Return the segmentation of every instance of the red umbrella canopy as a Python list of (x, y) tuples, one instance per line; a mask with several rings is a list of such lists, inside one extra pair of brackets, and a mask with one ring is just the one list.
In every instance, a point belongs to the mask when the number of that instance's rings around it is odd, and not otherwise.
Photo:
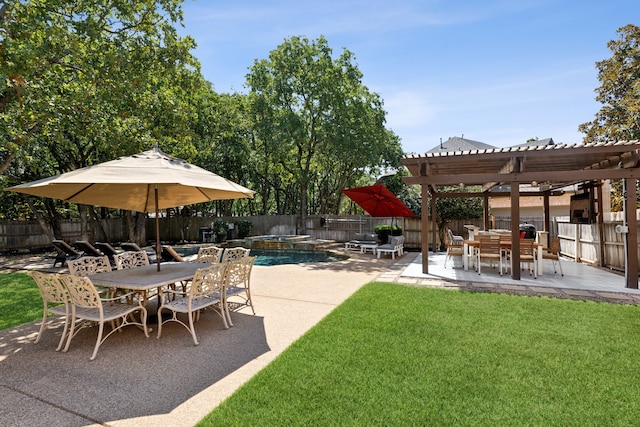
[(400, 200), (384, 186), (380, 184), (376, 184), (371, 186), (360, 187), (342, 190), (342, 192), (360, 206), (373, 217), (415, 217), (414, 213)]

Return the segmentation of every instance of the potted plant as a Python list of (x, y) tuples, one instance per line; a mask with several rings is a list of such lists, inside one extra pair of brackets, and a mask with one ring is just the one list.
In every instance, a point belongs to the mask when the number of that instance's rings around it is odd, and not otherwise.
[(382, 244), (388, 243), (389, 235), (396, 236), (402, 235), (402, 227), (398, 226), (384, 225), (379, 225), (374, 228), (374, 232), (377, 234), (379, 239)]

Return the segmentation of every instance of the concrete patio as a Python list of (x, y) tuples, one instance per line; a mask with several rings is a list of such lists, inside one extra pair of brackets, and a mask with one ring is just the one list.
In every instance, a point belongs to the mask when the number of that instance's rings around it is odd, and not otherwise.
[(521, 280), (513, 280), (510, 275), (499, 275), (498, 269), (483, 267), (481, 275), (471, 268), (465, 271), (462, 267), (454, 268), (451, 259), (445, 269), (444, 264), (446, 256), (444, 252), (429, 253), (429, 274), (422, 274), (421, 253), (409, 253), (392, 266), (392, 270), (380, 276), (379, 279), (402, 283), (426, 286), (447, 287), (536, 295), (543, 295), (602, 301), (640, 303), (640, 290), (625, 288), (625, 279), (624, 274), (576, 262), (566, 259), (561, 260), (564, 277), (559, 272), (554, 273), (552, 262), (548, 260), (543, 260), (543, 275), (535, 278), (525, 271), (521, 272)]

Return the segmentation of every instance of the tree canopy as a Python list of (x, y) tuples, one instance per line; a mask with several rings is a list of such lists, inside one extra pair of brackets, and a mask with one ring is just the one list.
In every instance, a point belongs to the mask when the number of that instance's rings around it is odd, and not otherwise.
[(341, 190), (366, 174), (389, 167), (398, 167), (402, 151), (397, 137), (384, 127), (386, 114), (379, 95), (371, 92), (362, 83), (362, 75), (355, 63), (354, 55), (345, 49), (336, 59), (324, 36), (313, 41), (296, 36), (288, 39), (269, 54), (268, 59), (255, 60), (247, 77), (247, 83), (251, 90), (251, 104), (255, 122), (256, 141), (254, 146), (258, 168), (263, 171), (263, 183), (271, 183), (278, 211), (282, 205), (300, 214), (304, 232), (308, 212), (338, 211)]
[[(313, 42), (298, 36), (286, 40), (264, 59), (256, 59), (247, 76), (248, 94), (218, 94), (201, 74), (199, 62), (190, 52), (197, 46), (191, 37), (179, 37), (175, 27), (182, 24), (181, 0), (128, 0), (112, 3), (83, 0), (68, 2), (57, 0), (9, 0), (0, 5), (0, 139), (0, 185), (5, 187), (42, 178), (146, 150), (157, 144), (164, 151), (215, 172), (256, 191), (255, 199), (212, 202), (194, 207), (207, 215), (300, 214), (303, 227), (307, 213), (339, 213), (346, 204), (339, 189), (372, 183), (377, 175), (399, 168), (402, 152), (398, 137), (385, 127), (386, 114), (381, 97), (364, 86), (353, 54), (346, 49), (335, 57), (324, 36)], [(111, 213), (81, 206), (70, 206), (60, 201), (23, 198), (17, 194), (2, 192), (0, 196), (0, 219), (37, 218), (55, 228), (61, 216), (78, 215), (88, 221)]]
[[(619, 39), (608, 41), (608, 46), (612, 53), (610, 58), (597, 62), (598, 78), (601, 84), (596, 90), (596, 100), (602, 104), (601, 108), (596, 114), (594, 120), (581, 124), (578, 129), (585, 134), (584, 143), (640, 139), (640, 27), (630, 24), (618, 29)], [(620, 180), (612, 181), (611, 207), (612, 211), (621, 211), (623, 203), (622, 185)]]
[(579, 127), (579, 131), (585, 133), (584, 142), (614, 141), (619, 140), (634, 140), (640, 138), (640, 27), (631, 24), (618, 29), (619, 39), (609, 41), (608, 46), (612, 53), (612, 57), (596, 63), (598, 71), (598, 79), (601, 84), (596, 90), (596, 100), (602, 104), (601, 108), (596, 114), (594, 120), (584, 123)]

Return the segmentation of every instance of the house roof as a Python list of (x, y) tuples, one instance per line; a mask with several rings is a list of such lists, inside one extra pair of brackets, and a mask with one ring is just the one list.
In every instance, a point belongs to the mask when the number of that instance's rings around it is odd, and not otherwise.
[(451, 137), (446, 141), (428, 151), (428, 153), (449, 152), (463, 151), (476, 150), (484, 150), (493, 149), (497, 147), (481, 142), (463, 138), (461, 137)]

